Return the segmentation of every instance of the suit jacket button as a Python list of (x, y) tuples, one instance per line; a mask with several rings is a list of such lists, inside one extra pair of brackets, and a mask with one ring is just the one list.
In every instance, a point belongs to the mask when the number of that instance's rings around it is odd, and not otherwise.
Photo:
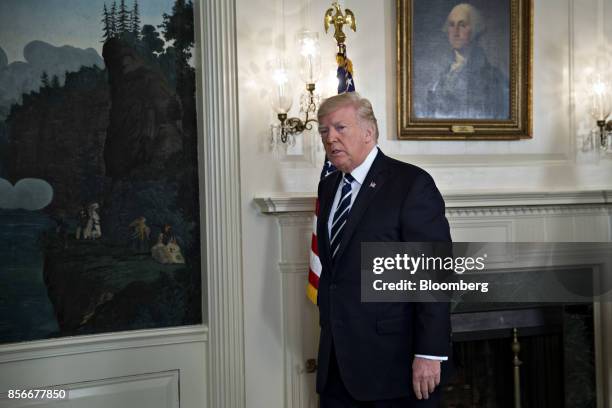
[(337, 286), (335, 285), (337, 284), (330, 284), (329, 289), (331, 290), (335, 290)]

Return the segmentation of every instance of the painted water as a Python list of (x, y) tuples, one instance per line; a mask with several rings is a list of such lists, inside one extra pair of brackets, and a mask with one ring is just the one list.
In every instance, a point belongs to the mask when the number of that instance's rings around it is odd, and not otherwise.
[(53, 231), (55, 224), (49, 217), (41, 212), (33, 212), (22, 210), (0, 210), (0, 342), (15, 342), (53, 337), (60, 333), (52, 306), (49, 300), (43, 278), (43, 261), (42, 240), (43, 234)]

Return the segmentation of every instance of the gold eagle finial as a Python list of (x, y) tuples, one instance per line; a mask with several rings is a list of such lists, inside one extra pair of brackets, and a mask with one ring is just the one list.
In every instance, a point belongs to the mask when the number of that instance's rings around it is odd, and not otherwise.
[(326, 34), (331, 24), (334, 24), (334, 36), (338, 44), (343, 44), (347, 37), (343, 31), (343, 25), (347, 25), (354, 31), (356, 31), (356, 21), (354, 13), (349, 9), (345, 9), (343, 14), (338, 1), (334, 1), (331, 8), (326, 11), (324, 17), (324, 27)]

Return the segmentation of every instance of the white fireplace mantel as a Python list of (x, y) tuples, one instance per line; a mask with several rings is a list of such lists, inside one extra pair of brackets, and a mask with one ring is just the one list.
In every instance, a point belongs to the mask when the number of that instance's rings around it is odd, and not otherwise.
[[(454, 241), (477, 242), (612, 242), (612, 190), (590, 190), (586, 191), (476, 192), (442, 192), (446, 205), (446, 212)], [(306, 360), (316, 357), (318, 329), (316, 308), (305, 297), (305, 284), (307, 277), (312, 223), (316, 197), (314, 193), (274, 193), (260, 195), (254, 199), (261, 213), (277, 218), (281, 245), (278, 263), (282, 292), (283, 340), (285, 391), (285, 406), (291, 408), (316, 407), (316, 394), (314, 390), (314, 374), (306, 371)], [(612, 408), (612, 303), (595, 304), (595, 338), (598, 408)]]
[[(612, 204), (612, 190), (589, 190), (587, 191), (557, 191), (549, 192), (543, 191), (521, 192), (491, 192), (487, 191), (477, 192), (452, 192), (443, 194), (447, 208), (452, 209), (456, 208), (485, 207), (522, 207), (568, 205), (603, 205)], [(291, 212), (305, 212), (314, 211), (316, 193), (272, 193), (268, 194), (262, 194), (254, 199), (255, 203), (259, 206), (261, 212), (267, 214), (275, 214)]]

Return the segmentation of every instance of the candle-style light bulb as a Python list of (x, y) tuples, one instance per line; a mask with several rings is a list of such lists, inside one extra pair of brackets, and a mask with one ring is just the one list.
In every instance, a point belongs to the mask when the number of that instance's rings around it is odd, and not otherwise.
[(313, 84), (317, 82), (321, 74), (321, 59), (319, 47), (318, 33), (306, 30), (304, 30), (298, 34), (297, 38), (300, 56), (299, 66), (300, 70), (300, 75), (303, 81), (307, 84)]
[(610, 66), (606, 59), (598, 58), (596, 62), (596, 66), (593, 74), (588, 77), (590, 104), (589, 110), (592, 117), (596, 120), (596, 124), (599, 129), (599, 137), (600, 141), (599, 145), (602, 150), (608, 150), (607, 122), (612, 112), (612, 84), (609, 79), (611, 75), (608, 68)]
[(273, 110), (278, 114), (287, 114), (291, 108), (293, 101), (293, 95), (287, 67), (287, 63), (283, 60), (279, 59), (269, 63), (268, 67), (273, 85), (270, 97), (270, 102)]
[(607, 119), (610, 115), (612, 109), (611, 96), (611, 87), (609, 81), (600, 73), (596, 73), (590, 78), (591, 96), (591, 102), (590, 113), (595, 120), (602, 121)]

